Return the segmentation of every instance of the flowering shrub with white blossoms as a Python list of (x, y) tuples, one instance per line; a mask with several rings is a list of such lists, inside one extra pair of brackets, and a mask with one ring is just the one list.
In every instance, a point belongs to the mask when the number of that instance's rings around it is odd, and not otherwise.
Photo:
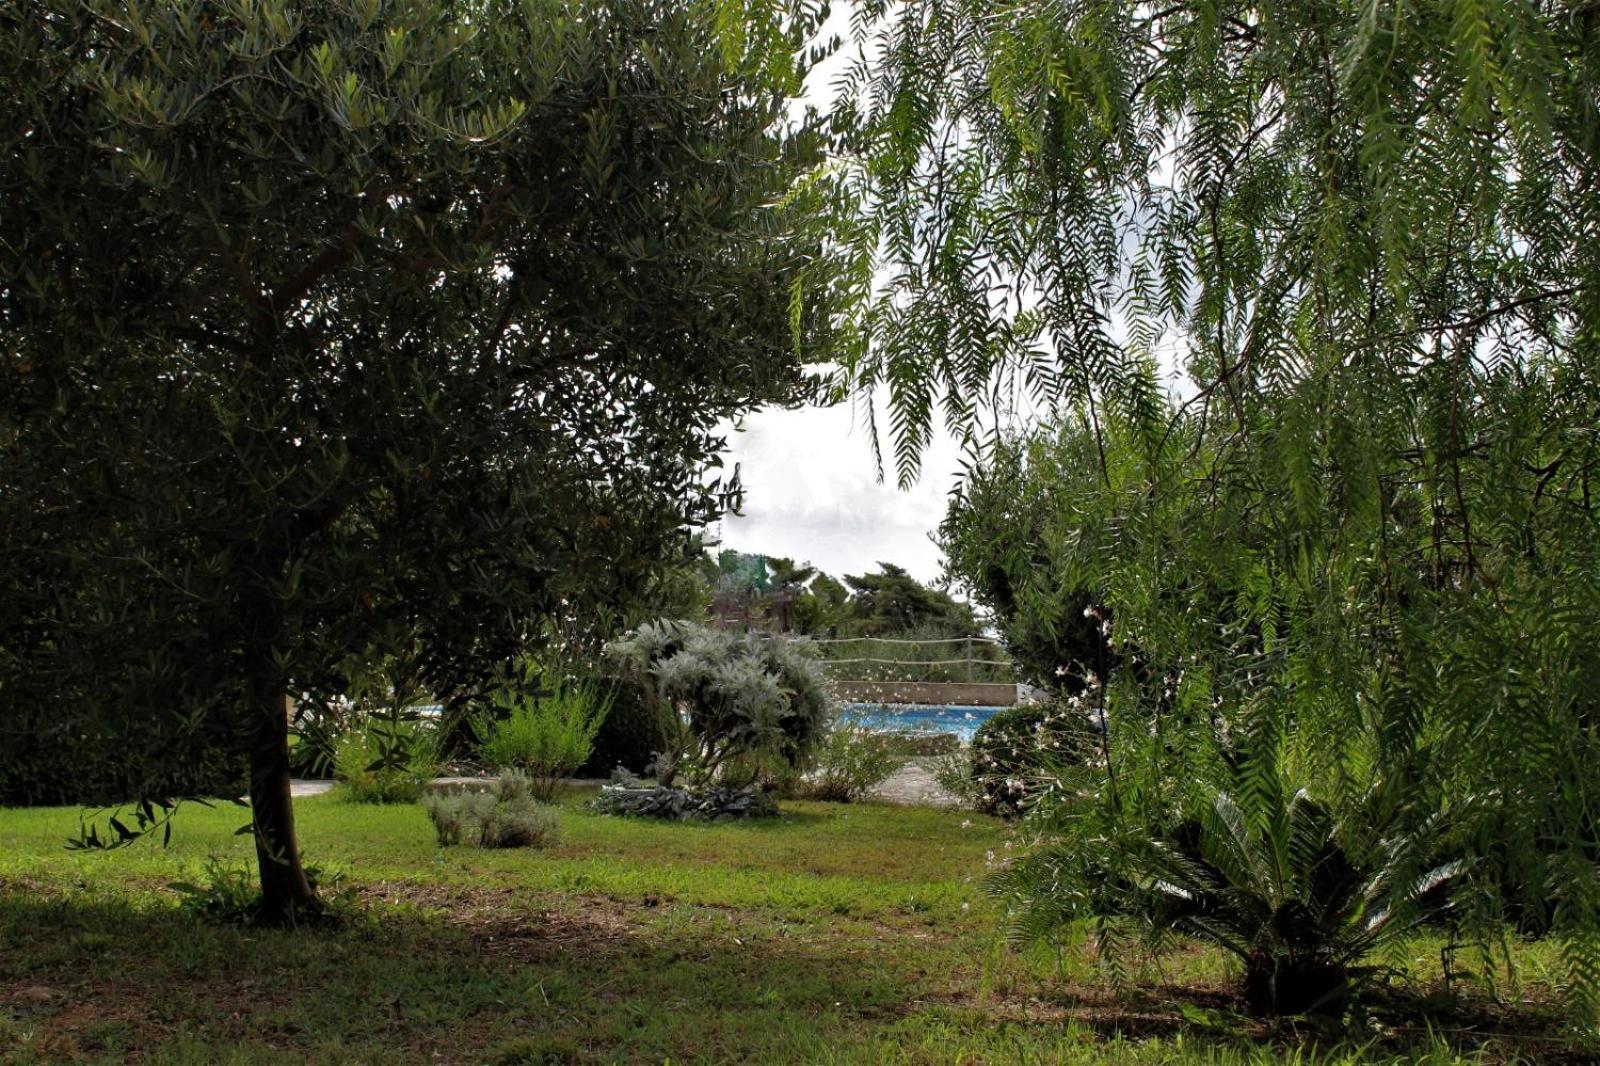
[(1016, 706), (996, 714), (975, 733), (971, 748), (971, 772), (977, 804), (987, 812), (1011, 817), (1020, 813), (1037, 794), (1054, 783), (1058, 768), (1085, 763), (1096, 749), (1096, 732), (1083, 696), (1071, 696), (1044, 703)]

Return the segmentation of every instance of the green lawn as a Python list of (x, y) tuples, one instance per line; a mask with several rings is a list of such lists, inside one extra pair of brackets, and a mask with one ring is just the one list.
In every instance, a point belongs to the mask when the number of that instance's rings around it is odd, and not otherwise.
[[(1308, 1033), (1257, 1026), (1233, 1016), (1224, 960), (1197, 949), (1146, 967), (1142, 986), (1114, 990), (1081, 950), (1018, 953), (1004, 946), (982, 887), (987, 865), (1007, 854), (1007, 830), (1000, 823), (956, 811), (788, 802), (781, 820), (741, 825), (665, 825), (595, 816), (569, 796), (561, 846), (546, 852), (439, 849), (420, 807), (358, 807), (327, 796), (299, 802), (301, 839), (311, 861), (343, 872), (359, 899), (340, 931), (261, 932), (206, 925), (178, 910), (167, 882), (200, 879), (208, 855), (241, 865), (251, 853), (241, 808), (184, 808), (166, 850), (151, 841), (114, 853), (66, 852), (76, 810), (0, 810), (0, 1061), (302, 1062), (1099, 1062), (1457, 1061), (1458, 1050), (1492, 1061), (1581, 1058), (1568, 1041), (1544, 971), (1554, 954), (1537, 945), (1524, 947), (1517, 1007), (1496, 1006), (1484, 991), (1424, 1017), (1413, 1000), (1388, 1007), (1358, 1040), (1327, 1048)], [(1439, 945), (1420, 941), (1391, 963), (1415, 996), (1436, 991)]]

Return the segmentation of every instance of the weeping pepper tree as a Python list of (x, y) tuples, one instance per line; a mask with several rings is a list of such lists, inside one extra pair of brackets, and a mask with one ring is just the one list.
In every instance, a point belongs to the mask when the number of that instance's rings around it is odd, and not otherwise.
[[(1049, 419), (1087, 475), (1050, 486), (1036, 539), (991, 538), (1003, 570), (1039, 552), (1063, 584), (1004, 581), (999, 607), (1020, 603), (1036, 620), (1081, 617), (1085, 602), (1112, 621), (1112, 653), (1140, 653), (1149, 670), (1122, 672), (1126, 744), (1148, 757), (1117, 762), (1125, 784), (1170, 782), (1172, 762), (1218, 748), (1204, 712), (1194, 733), (1152, 745), (1146, 716), (1175, 701), (1233, 718), (1266, 716), (1317, 753), (1316, 780), (1371, 776), (1411, 779), (1431, 802), (1461, 804), (1479, 876), (1564, 933), (1574, 986), (1600, 995), (1600, 798), (1592, 768), (1600, 749), (1600, 705), (1594, 697), (1600, 615), (1600, 437), (1600, 6), (1559, 0), (1513, 4), (1223, 0), (1216, 2), (868, 0), (850, 22), (860, 58), (838, 77), (841, 157), (807, 186), (817, 203), (838, 207), (851, 314), (841, 383), (887, 394), (894, 473), (909, 481), (939, 421), (981, 450), (994, 425), (1019, 409)], [(958, 502), (951, 534), (978, 534)], [(980, 575), (989, 561), (972, 555), (959, 564)]]
[[(203, 738), (246, 763), (266, 919), (281, 920), (317, 905), (300, 863), (289, 791), (285, 714), (289, 694), (336, 685), (348, 654), (404, 654), (424, 687), (443, 699), (474, 689), (553, 625), (596, 605), (626, 604), (684, 544), (685, 532), (737, 502), (737, 478), (718, 475), (718, 419), (803, 395), (826, 309), (793, 285), (817, 251), (780, 199), (792, 175), (814, 155), (816, 137), (789, 114), (787, 84), (746, 76), (701, 8), (654, 0), (439, 3), (433, 0), (157, 4), (47, 0), (0, 5), (0, 555), (0, 730), (17, 743), (97, 731), (113, 736), (136, 771), (133, 800), (171, 800), (180, 760)], [(112, 825), (110, 840), (137, 834), (129, 818)]]

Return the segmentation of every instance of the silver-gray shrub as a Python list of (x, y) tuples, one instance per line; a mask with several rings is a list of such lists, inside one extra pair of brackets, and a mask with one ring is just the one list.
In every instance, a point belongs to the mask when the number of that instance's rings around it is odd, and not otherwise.
[(644, 624), (608, 646), (607, 653), (627, 678), (656, 703), (664, 724), (668, 750), (657, 754), (656, 773), (662, 784), (670, 784), (680, 771), (700, 783), (729, 779), (739, 769), (766, 762), (799, 767), (825, 733), (834, 705), (825, 681), (817, 651), (810, 641), (750, 632), (737, 634), (678, 619)]
[(519, 771), (508, 771), (501, 774), (486, 791), (466, 791), (450, 794), (429, 793), (423, 800), (441, 846), (467, 845), (489, 848), (527, 847), (546, 847), (558, 842), (560, 829), (558, 809), (535, 799), (532, 779)]

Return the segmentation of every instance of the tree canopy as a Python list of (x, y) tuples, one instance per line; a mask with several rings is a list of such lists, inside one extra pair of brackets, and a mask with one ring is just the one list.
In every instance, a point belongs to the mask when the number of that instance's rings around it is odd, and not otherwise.
[(942, 636), (968, 636), (977, 634), (977, 624), (969, 607), (954, 600), (946, 591), (924, 585), (898, 565), (880, 561), (878, 572), (859, 575), (846, 575), (844, 581), (851, 591), (847, 614), (849, 628), (861, 634), (885, 636), (912, 632), (935, 633)]
[(472, 689), (554, 621), (635, 595), (695, 526), (736, 500), (737, 481), (717, 477), (718, 419), (801, 395), (827, 316), (821, 300), (795, 289), (817, 246), (781, 200), (796, 170), (815, 158), (816, 136), (791, 120), (786, 96), (739, 65), (704, 8), (654, 1), (439, 4), (436, 0), (159, 4), (50, 0), (0, 6), (0, 552), (0, 693), (7, 735), (41, 739), (99, 721), (117, 725), (153, 799), (169, 786), (167, 753), (193, 734), (222, 732), (251, 765), (254, 820), (269, 915), (309, 901), (294, 843), (284, 747), (285, 697), (340, 684), (349, 655), (404, 652), (421, 684), (445, 699)]
[(1035, 687), (1080, 692), (1091, 676), (1106, 680), (1117, 660), (1104, 590), (1080, 559), (1093, 551), (1074, 550), (1099, 532), (1081, 510), (1086, 497), (1094, 499), (1101, 485), (1095, 438), (1072, 423), (1058, 429), (1043, 429), (1030, 436), (998, 442), (961, 484), (938, 531), (947, 575), (987, 611), (1021, 676)]
[(915, 636), (941, 638), (978, 635), (979, 627), (970, 606), (953, 598), (947, 590), (922, 583), (897, 564), (880, 562), (877, 573), (845, 575), (842, 582), (808, 563), (796, 564), (792, 558), (745, 553), (729, 549), (712, 556), (702, 556), (701, 565), (717, 585), (712, 607), (729, 618), (771, 629), (786, 629), (814, 637), (881, 636), (888, 637)]
[[(1394, 398), (1428, 395), (1435, 418), (1469, 402), (1468, 376), (1559, 359), (1578, 392), (1589, 387), (1596, 344), (1600, 127), (1600, 15), (1580, 4), (1346, 5), (1330, 2), (1141, 5), (1110, 0), (1008, 5), (981, 0), (862, 4), (851, 26), (862, 57), (840, 80), (840, 120), (852, 151), (815, 179), (851, 211), (839, 231), (854, 255), (847, 280), (855, 314), (845, 370), (857, 386), (888, 388), (899, 473), (910, 476), (938, 413), (964, 434), (1020, 390), (1043, 407), (1059, 400), (1158, 421), (1162, 363), (1177, 362), (1198, 388), (1188, 407), (1246, 444), (1251, 416), (1273, 414), (1305, 382), (1321, 382), (1330, 415), (1386, 416)], [(1389, 435), (1405, 436), (1413, 419), (1380, 417)]]

